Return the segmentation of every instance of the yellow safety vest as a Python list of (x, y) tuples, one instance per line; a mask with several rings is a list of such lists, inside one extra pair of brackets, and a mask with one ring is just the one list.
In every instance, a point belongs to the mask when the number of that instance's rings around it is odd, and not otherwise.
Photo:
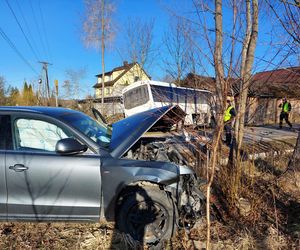
[(230, 112), (233, 108), (233, 106), (229, 106), (226, 110), (224, 116), (224, 122), (226, 122), (230, 120), (231, 118), (231, 113)]
[(286, 101), (283, 105), (283, 111), (285, 112), (289, 112), (289, 103), (287, 102)]

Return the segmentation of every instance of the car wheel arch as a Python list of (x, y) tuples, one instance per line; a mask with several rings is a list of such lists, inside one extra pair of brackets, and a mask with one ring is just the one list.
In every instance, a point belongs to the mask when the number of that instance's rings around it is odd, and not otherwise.
[(165, 188), (165, 186), (156, 182), (148, 180), (147, 181), (143, 180), (138, 180), (130, 183), (129, 183), (121, 189), (117, 196), (115, 210), (116, 208), (115, 213), (117, 212), (118, 204), (122, 201), (122, 197), (123, 198), (130, 195), (135, 192), (138, 188), (146, 188), (144, 187), (153, 188), (158, 188), (161, 190), (166, 191)]
[[(126, 179), (126, 181), (118, 183), (113, 189), (110, 189), (110, 193), (104, 192), (102, 193), (104, 201), (104, 217), (107, 221), (111, 221), (115, 220), (116, 216), (116, 210), (117, 204), (121, 196), (129, 189), (133, 190), (133, 187), (137, 187), (139, 185), (155, 186), (160, 188), (167, 192), (169, 196), (174, 195), (167, 183), (172, 183), (177, 181), (173, 177), (169, 179), (163, 178), (159, 175), (145, 175), (136, 175)], [(102, 185), (109, 186), (109, 181), (104, 181)], [(111, 190), (115, 190), (114, 191), (112, 196)]]
[(158, 189), (165, 192), (171, 200), (172, 199), (176, 204), (177, 199), (174, 196), (174, 192), (166, 185), (156, 182), (152, 181), (139, 180), (129, 183), (121, 189), (117, 196), (114, 209), (114, 219), (116, 216), (121, 203), (126, 197), (136, 192), (137, 189), (142, 188), (149, 188)]

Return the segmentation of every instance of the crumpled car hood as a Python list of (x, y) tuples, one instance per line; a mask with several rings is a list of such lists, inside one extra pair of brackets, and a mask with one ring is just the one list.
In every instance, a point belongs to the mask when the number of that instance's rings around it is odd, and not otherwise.
[(181, 108), (175, 105), (171, 105), (167, 106), (161, 107), (139, 113), (126, 118), (117, 122), (112, 125), (112, 136), (110, 144), (110, 151), (112, 156), (117, 158), (121, 157), (125, 153), (133, 146), (144, 133), (151, 129), (160, 128), (158, 127), (166, 128), (170, 127), (175, 124), (180, 120), (184, 119), (185, 113)]

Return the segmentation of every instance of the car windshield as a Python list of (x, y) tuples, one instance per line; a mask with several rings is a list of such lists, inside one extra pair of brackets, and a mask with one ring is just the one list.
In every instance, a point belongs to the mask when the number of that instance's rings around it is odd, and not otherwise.
[(71, 126), (75, 128), (81, 132), (101, 146), (104, 147), (108, 148), (109, 147), (110, 139), (111, 141), (112, 128), (102, 123), (100, 123), (96, 121), (87, 115), (86, 115), (82, 113), (71, 113), (73, 114), (69, 114), (61, 116), (62, 119)]

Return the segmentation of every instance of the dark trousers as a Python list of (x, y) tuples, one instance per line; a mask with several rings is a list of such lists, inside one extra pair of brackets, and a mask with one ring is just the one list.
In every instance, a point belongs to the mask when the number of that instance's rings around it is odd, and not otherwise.
[(231, 123), (226, 124), (224, 125), (224, 129), (226, 137), (226, 141), (224, 142), (228, 145), (231, 145), (232, 137), (232, 128)]
[(288, 118), (289, 114), (285, 112), (281, 112), (280, 117), (280, 124), (279, 125), (281, 129), (282, 127), (283, 120), (284, 118), (286, 122), (292, 129), (292, 125), (289, 121)]

